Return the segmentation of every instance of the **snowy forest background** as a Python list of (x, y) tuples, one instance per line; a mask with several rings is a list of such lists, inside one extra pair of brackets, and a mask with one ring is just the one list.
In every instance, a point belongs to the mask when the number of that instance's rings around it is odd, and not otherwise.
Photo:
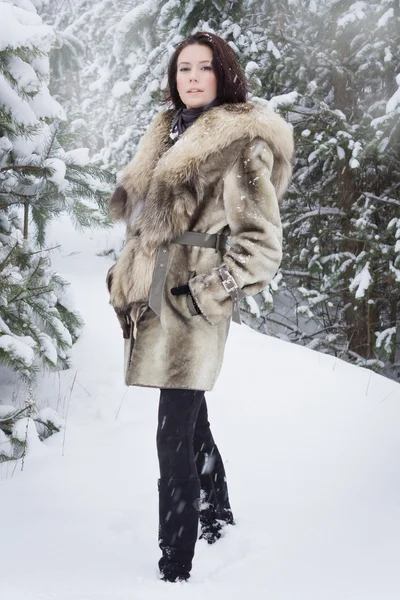
[[(399, 380), (400, 362), (400, 0), (360, 1), (338, 0), (244, 0), (240, 2), (168, 0), (125, 1), (117, 0), (0, 0), (0, 365), (3, 373), (10, 369), (32, 386), (39, 371), (68, 368), (71, 349), (83, 327), (78, 306), (69, 305), (66, 282), (51, 267), (52, 248), (46, 245), (46, 229), (51, 220), (67, 213), (78, 228), (111, 227), (105, 203), (114, 185), (116, 173), (130, 160), (145, 129), (162, 106), (162, 95), (168, 59), (177, 43), (196, 29), (213, 31), (228, 41), (238, 54), (252, 86), (252, 100), (270, 105), (293, 125), (296, 144), (295, 177), (283, 203), (284, 258), (276, 277), (260, 295), (243, 303), (247, 323), (255, 329), (333, 355)], [(0, 407), (0, 461), (21, 455), (24, 436), (16, 434), (17, 420), (33, 411), (31, 402), (24, 409), (11, 411), (12, 398), (3, 398)], [(60, 427), (56, 417), (48, 412), (33, 415), (42, 439)], [(13, 452), (1, 450), (3, 440), (13, 440)], [(105, 248), (103, 253), (117, 255), (121, 247)]]

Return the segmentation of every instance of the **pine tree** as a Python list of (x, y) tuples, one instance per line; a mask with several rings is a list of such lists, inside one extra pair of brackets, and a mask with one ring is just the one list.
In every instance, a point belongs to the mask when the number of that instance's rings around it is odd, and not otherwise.
[[(54, 24), (61, 40), (64, 35), (76, 37), (80, 43), (87, 42), (88, 50), (80, 64), (79, 87), (81, 94), (79, 107), (74, 103), (73, 112), (84, 119), (90, 114), (90, 140), (97, 136), (98, 143), (94, 149), (99, 150), (99, 156), (110, 169), (118, 170), (130, 160), (142, 135), (155, 115), (162, 107), (162, 90), (165, 86), (168, 60), (176, 45), (194, 30), (204, 29), (217, 32), (225, 27), (227, 39), (233, 42), (233, 35), (229, 28), (229, 13), (238, 19), (242, 10), (239, 3), (211, 1), (201, 2), (148, 0), (144, 2), (136, 2), (129, 6), (109, 0), (103, 0), (95, 5), (85, 0), (81, 0), (74, 8), (74, 13), (59, 12), (59, 2), (48, 4), (43, 14), (48, 23)], [(69, 68), (66, 64), (58, 73), (68, 74), (69, 81), (77, 78), (69, 73)], [(75, 87), (69, 97), (76, 96)]]
[(15, 371), (28, 382), (33, 382), (36, 373), (44, 368), (56, 369), (68, 367), (71, 348), (83, 324), (79, 314), (69, 309), (65, 296), (67, 282), (51, 270), (50, 249), (46, 248), (46, 227), (51, 219), (67, 212), (79, 227), (109, 226), (106, 203), (112, 177), (98, 165), (90, 163), (87, 147), (64, 151), (63, 143), (71, 143), (72, 137), (61, 105), (51, 97), (48, 90), (49, 70), (48, 56), (54, 39), (54, 31), (43, 23), (31, 2), (0, 1), (0, 23), (7, 23), (7, 27), (3, 27), (0, 45), (0, 349), (0, 363)]
[(286, 329), (289, 338), (349, 359), (355, 363), (391, 373), (396, 363), (396, 331), (399, 321), (399, 248), (396, 242), (399, 199), (399, 124), (396, 100), (396, 94), (395, 65), (399, 65), (399, 2), (390, 0), (369, 3), (345, 1), (265, 3), (269, 26), (263, 50), (260, 44), (260, 85), (266, 96), (294, 89), (299, 93), (299, 102), (290, 109), (289, 117), (296, 130), (296, 166), (293, 184), (282, 211), (285, 235), (285, 250), (278, 289), (282, 295), (294, 299)]

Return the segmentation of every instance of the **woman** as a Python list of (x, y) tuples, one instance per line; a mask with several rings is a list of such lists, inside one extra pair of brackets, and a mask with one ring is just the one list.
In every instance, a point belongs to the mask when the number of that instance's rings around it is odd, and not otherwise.
[(119, 318), (125, 339), (125, 384), (160, 388), (157, 447), (160, 468), (159, 491), (159, 544), (163, 554), (159, 562), (161, 580), (170, 581), (187, 580), (190, 575), (200, 517), (202, 536), (210, 543), (217, 540), (224, 525), (234, 523), (221, 456), (211, 434), (204, 392), (212, 389), (220, 371), (230, 320), (240, 321), (238, 303), (243, 296), (255, 294), (264, 288), (275, 275), (282, 257), (279, 203), (290, 179), (293, 143), (291, 130), (283, 119), (271, 111), (246, 101), (247, 84), (235, 54), (226, 42), (213, 34), (200, 32), (182, 42), (171, 57), (168, 72), (169, 98), (174, 108), (157, 115), (144, 136), (133, 159), (124, 169), (110, 203), (113, 216), (127, 223), (126, 244), (117, 262), (109, 271), (108, 282), (112, 304)]

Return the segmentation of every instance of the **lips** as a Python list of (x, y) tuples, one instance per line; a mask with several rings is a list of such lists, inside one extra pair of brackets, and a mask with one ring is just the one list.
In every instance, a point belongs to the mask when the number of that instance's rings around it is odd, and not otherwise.
[(203, 90), (195, 88), (192, 88), (188, 90), (187, 93), (196, 93), (203, 92)]

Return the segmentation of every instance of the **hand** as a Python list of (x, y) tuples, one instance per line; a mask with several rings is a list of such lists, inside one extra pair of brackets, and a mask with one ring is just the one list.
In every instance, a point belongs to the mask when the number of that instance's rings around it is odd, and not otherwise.
[(172, 295), (176, 296), (188, 294), (189, 295), (193, 303), (194, 308), (196, 311), (197, 315), (202, 315), (202, 313), (195, 300), (190, 290), (189, 286), (187, 284), (175, 287), (170, 290)]
[(173, 295), (178, 296), (176, 295), (181, 295), (190, 294), (190, 290), (188, 285), (186, 284), (187, 285), (183, 285), (176, 287), (175, 287), (170, 290), (172, 294)]
[(116, 314), (122, 329), (123, 333), (123, 338), (125, 339), (130, 339), (131, 319), (128, 312), (124, 312), (114, 308)]
[[(113, 307), (118, 319), (122, 329), (123, 333), (123, 339), (129, 339), (130, 335), (131, 321), (129, 313), (129, 309), (127, 310), (122, 310), (118, 308)], [(107, 273), (106, 280), (107, 287), (110, 294), (111, 294), (111, 290), (113, 278), (113, 271), (115, 264), (110, 267)]]

